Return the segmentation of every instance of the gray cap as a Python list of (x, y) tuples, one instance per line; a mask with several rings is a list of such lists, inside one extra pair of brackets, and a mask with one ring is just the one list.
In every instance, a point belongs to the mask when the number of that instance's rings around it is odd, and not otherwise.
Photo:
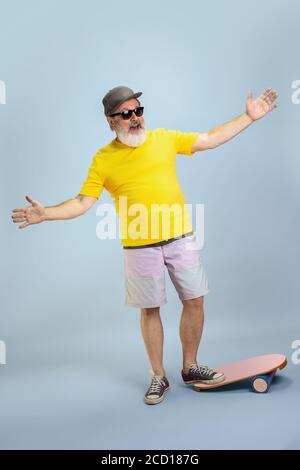
[(106, 116), (112, 114), (120, 105), (126, 101), (131, 99), (140, 97), (142, 94), (142, 92), (138, 92), (134, 93), (133, 90), (125, 86), (117, 86), (109, 91), (104, 97), (102, 101), (104, 108), (104, 112)]

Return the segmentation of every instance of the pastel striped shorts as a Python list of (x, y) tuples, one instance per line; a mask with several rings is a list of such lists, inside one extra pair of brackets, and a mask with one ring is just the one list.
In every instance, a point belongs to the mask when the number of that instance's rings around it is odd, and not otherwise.
[(195, 233), (191, 233), (183, 238), (178, 238), (160, 246), (143, 247), (127, 249), (123, 249), (124, 257), (125, 285), (125, 305), (140, 308), (148, 308), (159, 307), (167, 302), (165, 279), (165, 265), (172, 282), (181, 300), (185, 300), (195, 298), (207, 294), (209, 290), (207, 275), (203, 266), (201, 257), (200, 250), (197, 246)]

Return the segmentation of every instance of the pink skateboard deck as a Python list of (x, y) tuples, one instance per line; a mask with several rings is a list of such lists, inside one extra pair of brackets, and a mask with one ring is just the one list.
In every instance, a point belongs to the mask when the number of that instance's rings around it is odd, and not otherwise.
[(277, 370), (282, 369), (287, 365), (287, 358), (281, 354), (269, 354), (254, 357), (215, 368), (214, 371), (221, 372), (225, 375), (225, 379), (223, 382), (212, 384), (197, 383), (193, 384), (193, 390), (198, 391), (219, 388), (236, 382), (251, 378), (252, 391), (260, 393), (264, 393), (268, 391), (270, 387)]

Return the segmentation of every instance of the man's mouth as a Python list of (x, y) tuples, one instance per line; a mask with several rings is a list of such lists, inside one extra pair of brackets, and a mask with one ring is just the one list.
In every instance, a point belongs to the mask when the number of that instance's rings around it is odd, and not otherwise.
[(135, 124), (137, 125), (132, 125), (130, 128), (130, 130), (136, 131), (140, 129), (141, 127), (141, 125), (139, 124)]

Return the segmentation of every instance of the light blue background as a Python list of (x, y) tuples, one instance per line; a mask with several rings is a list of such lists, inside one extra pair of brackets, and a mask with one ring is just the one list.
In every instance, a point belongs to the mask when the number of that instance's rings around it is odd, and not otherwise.
[[(0, 77), (7, 85), (7, 103), (0, 106), (2, 280), (0, 339), (6, 342), (8, 363), (0, 368), (0, 448), (5, 449), (292, 449), (299, 448), (299, 367), (291, 362), (291, 342), (300, 338), (299, 305), (299, 136), (300, 106), (291, 103), (292, 82), (300, 78), (299, 53), (300, 35), (299, 28), (300, 6), (297, 0), (239, 2), (234, 0), (212, 2), (168, 0), (102, 2), (94, 0), (68, 0), (0, 1)], [(101, 99), (111, 87), (124, 84), (142, 92), (146, 126), (204, 132), (243, 113), (248, 89), (252, 87), (255, 97), (270, 85), (279, 91), (279, 108), (223, 146), (191, 157), (178, 156), (178, 176), (189, 204), (205, 203), (205, 242), (202, 254), (212, 290), (205, 300), (206, 324), (198, 360), (213, 367), (223, 363), (270, 352), (286, 353), (290, 364), (275, 381), (269, 395), (252, 394), (244, 383), (227, 390), (198, 394), (184, 385), (181, 379), (181, 347), (178, 332), (181, 304), (168, 278), (168, 304), (161, 309), (165, 332), (165, 367), (172, 386), (164, 402), (152, 408), (143, 403), (143, 396), (150, 382), (149, 365), (140, 330), (138, 309), (124, 307), (123, 256), (120, 240), (102, 241), (96, 237), (96, 205), (83, 217), (67, 221), (48, 222), (21, 230), (10, 219), (12, 208), (27, 206), (26, 193), (49, 207), (77, 195), (95, 152), (114, 137), (104, 118)], [(113, 201), (105, 191), (99, 203)]]

